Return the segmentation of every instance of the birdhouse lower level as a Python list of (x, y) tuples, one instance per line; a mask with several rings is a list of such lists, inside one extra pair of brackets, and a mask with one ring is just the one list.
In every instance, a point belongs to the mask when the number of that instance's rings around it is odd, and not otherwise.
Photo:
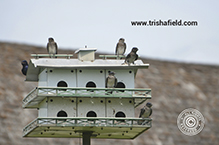
[[(86, 130), (94, 132), (96, 134), (95, 138), (117, 138), (132, 139), (138, 136), (141, 132), (146, 130), (151, 127), (151, 118), (135, 118), (134, 109), (147, 100), (151, 98), (150, 93), (151, 89), (109, 89), (101, 88), (103, 89), (91, 88), (63, 88), (56, 87), (52, 88), (46, 87), (41, 87), (33, 90), (23, 101), (23, 108), (38, 108), (38, 118), (32, 122), (24, 128), (24, 137), (79, 137), (82, 130)], [(109, 94), (105, 93), (109, 90), (116, 93)], [(139, 121), (147, 123), (139, 124)], [(124, 92), (130, 92), (125, 94)]]

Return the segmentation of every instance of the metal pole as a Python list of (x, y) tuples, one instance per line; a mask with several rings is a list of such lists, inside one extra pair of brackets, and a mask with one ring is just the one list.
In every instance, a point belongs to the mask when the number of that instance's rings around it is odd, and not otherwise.
[(91, 138), (92, 132), (83, 132), (83, 145), (90, 145)]

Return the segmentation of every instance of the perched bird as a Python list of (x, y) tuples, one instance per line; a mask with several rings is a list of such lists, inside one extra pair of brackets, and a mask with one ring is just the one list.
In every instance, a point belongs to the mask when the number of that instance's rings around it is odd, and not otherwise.
[(120, 55), (124, 55), (124, 54), (126, 50), (126, 43), (124, 41), (126, 40), (124, 38), (120, 38), (118, 44), (117, 42), (115, 54), (116, 54), (118, 58), (119, 56)]
[(127, 55), (125, 59), (125, 63), (128, 63), (129, 66), (132, 62), (134, 65), (134, 61), (138, 59), (138, 55), (135, 53), (139, 50), (138, 49), (137, 47), (133, 47), (131, 52)]
[[(151, 109), (152, 105), (149, 101), (141, 110), (139, 116), (139, 118), (147, 118), (151, 116), (152, 112), (152, 107)], [(143, 122), (144, 121), (139, 121), (138, 124), (142, 124)]]
[[(117, 84), (117, 78), (115, 77), (115, 73), (111, 71), (110, 70), (108, 77), (106, 78), (105, 85), (106, 88), (115, 88)], [(111, 92), (110, 92), (108, 93), (113, 93)]]
[(115, 73), (112, 71), (110, 71), (108, 77), (106, 78), (105, 87), (108, 88), (114, 88), (116, 86), (117, 82), (117, 78), (115, 77)]
[(52, 37), (48, 38), (47, 49), (47, 50), (50, 55), (54, 55), (58, 53), (58, 48), (57, 44)]
[(26, 60), (23, 60), (21, 63), (23, 67), (21, 70), (22, 74), (26, 76), (28, 68), (28, 64)]

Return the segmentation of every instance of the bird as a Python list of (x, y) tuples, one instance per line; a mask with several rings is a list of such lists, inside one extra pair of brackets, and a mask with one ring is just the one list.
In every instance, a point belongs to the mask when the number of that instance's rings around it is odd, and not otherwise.
[[(139, 118), (144, 118), (142, 119), (150, 117), (152, 113), (152, 109), (151, 106), (152, 108), (152, 103), (148, 102), (141, 110), (139, 116)], [(137, 123), (139, 124), (143, 124), (144, 123), (142, 120)]]
[(26, 60), (23, 60), (21, 63), (23, 67), (21, 70), (22, 74), (26, 76), (28, 68), (28, 64)]
[[(117, 84), (117, 78), (115, 76), (115, 72), (111, 71), (109, 71), (109, 74), (107, 78), (106, 77), (105, 86), (107, 88), (115, 88)], [(107, 93), (113, 93), (111, 91)]]
[(126, 40), (124, 38), (120, 38), (118, 44), (117, 42), (115, 53), (117, 56), (118, 59), (119, 57), (119, 55), (124, 55), (124, 54), (126, 50), (126, 43), (124, 41)]
[(54, 56), (54, 55), (58, 53), (58, 48), (57, 44), (51, 36), (49, 39), (48, 37), (47, 50), (49, 54)]
[(124, 63), (128, 63), (129, 66), (132, 62), (134, 65), (134, 60), (135, 62), (138, 58), (138, 54), (135, 53), (139, 50), (138, 49), (137, 47), (133, 47), (130, 53), (126, 56), (125, 61)]

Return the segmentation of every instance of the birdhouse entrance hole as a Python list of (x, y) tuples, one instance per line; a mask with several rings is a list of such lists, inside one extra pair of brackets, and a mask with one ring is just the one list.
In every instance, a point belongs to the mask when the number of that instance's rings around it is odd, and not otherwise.
[(96, 84), (94, 82), (90, 81), (86, 84), (86, 87), (92, 87), (96, 88)]
[[(64, 81), (59, 81), (57, 85), (57, 87), (68, 87), (67, 83)], [(66, 89), (61, 89), (64, 91), (66, 91)]]
[(67, 113), (64, 111), (60, 111), (57, 113), (57, 117), (67, 117)]
[[(124, 83), (122, 82), (118, 82), (115, 88), (126, 88)], [(123, 92), (124, 92), (124, 90), (120, 91)]]
[[(125, 113), (124, 113), (121, 111), (120, 111), (116, 113), (115, 117), (119, 117), (124, 118), (126, 117)], [(121, 122), (125, 122), (125, 120), (120, 120)]]
[(115, 117), (121, 117), (125, 118), (126, 117), (125, 113), (124, 113), (121, 111), (120, 111), (116, 113)]
[[(57, 117), (67, 117), (68, 116), (66, 112), (61, 110), (61, 112), (60, 110), (57, 114)], [(62, 121), (66, 121), (66, 119), (62, 119), (64, 120), (59, 120)]]
[[(96, 84), (94, 82), (90, 81), (86, 84), (87, 89), (88, 88), (96, 88)], [(93, 92), (93, 90), (86, 90), (89, 91)]]
[(97, 114), (93, 111), (89, 111), (86, 116), (89, 117), (97, 117)]

